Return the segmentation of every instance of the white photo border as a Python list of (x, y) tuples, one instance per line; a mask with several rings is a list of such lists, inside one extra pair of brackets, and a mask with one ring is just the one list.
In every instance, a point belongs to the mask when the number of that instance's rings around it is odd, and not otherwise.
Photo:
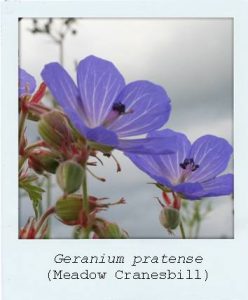
[[(165, 1), (86, 1), (78, 2), (74, 1), (60, 2), (2, 2), (2, 61), (1, 98), (2, 178), (1, 182), (2, 190), (1, 210), (2, 222), (3, 286), (3, 300), (26, 299), (66, 299), (70, 298), (75, 300), (83, 298), (110, 300), (120, 300), (141, 298), (145, 300), (153, 298), (170, 297), (181, 299), (198, 299), (241, 300), (245, 299), (247, 280), (246, 269), (248, 265), (246, 257), (248, 248), (248, 203), (246, 196), (248, 161), (247, 155), (248, 139), (247, 121), (248, 117), (248, 41), (247, 37), (248, 29), (248, 2), (239, 0), (205, 0), (199, 1), (195, 0), (181, 1), (163, 0)], [(22, 17), (51, 17), (58, 18), (62, 17), (123, 18), (233, 18), (234, 22), (234, 154), (235, 194), (234, 209), (235, 213), (234, 224), (234, 239), (222, 240), (211, 239), (201, 240), (138, 239), (128, 240), (35, 240), (19, 240), (17, 235), (18, 221), (18, 183), (17, 179), (18, 153), (18, 141), (17, 137), (18, 127), (18, 102), (9, 100), (18, 98), (16, 86), (18, 82), (18, 19)], [(169, 255), (201, 255), (204, 259), (202, 268), (208, 270), (209, 278), (207, 282), (187, 280), (183, 281), (143, 280), (117, 280), (110, 277), (102, 281), (71, 281), (61, 280), (57, 282), (49, 282), (47, 278), (47, 272), (54, 267), (53, 257), (60, 252), (68, 255), (125, 255), (128, 262), (134, 255), (160, 255), (165, 253)], [(153, 271), (169, 267), (146, 264), (134, 270)], [(134, 271), (133, 267), (128, 264), (121, 267), (128, 271)], [(105, 265), (105, 271), (113, 272), (113, 266)], [(98, 270), (98, 265), (87, 267), (93, 270)], [(71, 265), (64, 269), (73, 270)]]

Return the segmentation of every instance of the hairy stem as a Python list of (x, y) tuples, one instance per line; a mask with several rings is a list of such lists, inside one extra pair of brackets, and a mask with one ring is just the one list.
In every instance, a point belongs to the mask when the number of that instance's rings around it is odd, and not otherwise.
[(25, 155), (21, 156), (19, 156), (19, 171), (20, 171), (27, 158), (27, 156)]
[(182, 239), (186, 239), (185, 233), (182, 221), (181, 220), (179, 227), (180, 227), (180, 231), (181, 233)]
[(55, 212), (55, 208), (53, 207), (52, 207), (48, 209), (41, 217), (36, 228), (36, 232), (38, 233), (44, 223), (49, 216)]
[(19, 118), (19, 132), (18, 136), (19, 140), (19, 146), (21, 143), (21, 139), (22, 139), (25, 127), (25, 123), (27, 116), (27, 112), (25, 112), (22, 110), (21, 110)]
[[(52, 186), (51, 177), (49, 174), (47, 177), (47, 196), (46, 200), (47, 210), (51, 205), (51, 190)], [(50, 224), (50, 220), (48, 220), (47, 223), (47, 229), (46, 238), (50, 238), (50, 228), (51, 228)]]
[(87, 176), (86, 169), (84, 166), (84, 173), (82, 185), (83, 194), (82, 201), (82, 206), (84, 211), (87, 216), (89, 212), (89, 210), (88, 196), (87, 183)]

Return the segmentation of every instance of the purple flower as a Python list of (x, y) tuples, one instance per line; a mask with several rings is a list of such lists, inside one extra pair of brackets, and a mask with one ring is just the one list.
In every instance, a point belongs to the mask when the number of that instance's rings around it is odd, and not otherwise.
[(166, 138), (172, 135), (178, 136), (176, 149), (178, 150), (173, 154), (163, 155), (140, 155), (125, 153), (133, 162), (135, 165), (154, 179), (160, 184), (175, 192), (182, 194), (183, 197), (192, 200), (204, 197), (227, 195), (233, 193), (233, 174), (227, 174), (219, 176), (226, 168), (232, 153), (232, 147), (225, 139), (210, 135), (203, 136), (197, 139), (192, 145), (185, 135), (168, 129), (151, 133), (150, 136), (155, 137)]
[(138, 81), (132, 82), (126, 85), (123, 77), (117, 69), (111, 62), (92, 56), (88, 56), (80, 62), (77, 68), (77, 86), (61, 65), (57, 63), (51, 63), (46, 65), (42, 71), (41, 75), (44, 81), (50, 90), (55, 99), (63, 109), (76, 129), (90, 141), (96, 142), (97, 144), (105, 145), (125, 151), (137, 153), (173, 153), (175, 138), (170, 136), (162, 146), (158, 137), (151, 137), (139, 139), (129, 139), (127, 138), (147, 133), (159, 128), (165, 124), (169, 118), (171, 107), (169, 98), (163, 88), (148, 81)]
[(27, 95), (31, 95), (35, 90), (36, 86), (36, 82), (33, 76), (32, 76), (23, 69), (19, 68), (19, 97), (25, 96)]

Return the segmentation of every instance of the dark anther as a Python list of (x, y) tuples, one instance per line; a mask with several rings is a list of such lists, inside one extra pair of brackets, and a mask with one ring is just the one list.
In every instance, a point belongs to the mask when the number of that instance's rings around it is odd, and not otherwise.
[(194, 171), (198, 169), (199, 167), (199, 165), (197, 164), (192, 167), (192, 171)]
[(194, 171), (198, 169), (199, 167), (199, 165), (197, 164), (195, 164), (194, 160), (192, 158), (188, 159), (189, 158), (185, 159), (183, 163), (180, 163), (180, 167), (185, 170), (186, 169), (190, 168), (192, 172), (193, 171)]
[(120, 115), (125, 113), (125, 105), (120, 102), (117, 102), (113, 104), (112, 109), (113, 111), (117, 111)]

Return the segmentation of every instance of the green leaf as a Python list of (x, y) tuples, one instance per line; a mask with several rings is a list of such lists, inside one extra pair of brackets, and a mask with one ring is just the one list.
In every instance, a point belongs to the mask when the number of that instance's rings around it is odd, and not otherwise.
[(25, 180), (20, 181), (20, 188), (24, 189), (28, 194), (30, 199), (33, 203), (33, 207), (35, 212), (36, 217), (38, 217), (39, 211), (39, 206), (40, 202), (42, 199), (42, 194), (44, 191), (43, 189), (31, 183), (33, 180), (34, 182), (34, 178), (32, 177), (28, 178), (31, 180), (27, 180), (28, 176)]

